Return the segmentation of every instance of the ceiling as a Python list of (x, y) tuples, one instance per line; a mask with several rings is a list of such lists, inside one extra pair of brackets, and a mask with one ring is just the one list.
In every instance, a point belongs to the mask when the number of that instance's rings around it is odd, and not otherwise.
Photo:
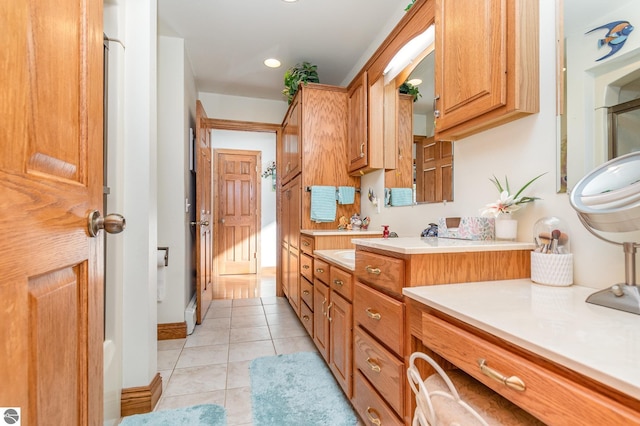
[[(158, 0), (158, 31), (160, 35), (182, 38), (185, 42), (185, 50), (193, 71), (198, 91), (248, 97), (283, 100), (283, 77), (286, 69), (304, 60), (317, 64), (320, 83), (346, 86), (404, 15), (404, 9), (411, 0), (300, 0), (293, 4), (280, 0)], [(271, 56), (282, 61), (282, 67), (275, 69), (267, 68), (262, 62)]]

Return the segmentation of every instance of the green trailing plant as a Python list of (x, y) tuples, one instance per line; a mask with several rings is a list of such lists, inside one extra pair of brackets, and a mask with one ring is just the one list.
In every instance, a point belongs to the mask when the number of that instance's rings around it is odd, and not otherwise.
[(404, 94), (408, 94), (413, 96), (413, 102), (416, 102), (421, 95), (417, 86), (415, 86), (410, 83), (406, 81), (398, 88), (398, 89), (400, 93)]
[(317, 71), (317, 65), (311, 64), (310, 62), (304, 61), (304, 62), (297, 64), (286, 71), (284, 75), (284, 83), (285, 87), (282, 92), (284, 96), (286, 96), (289, 104), (291, 102), (298, 89), (300, 83), (305, 85), (310, 82), (313, 83), (320, 83)]
[(412, 0), (411, 3), (408, 4), (404, 10), (405, 10), (405, 12), (410, 10), (411, 8), (414, 4), (416, 0)]

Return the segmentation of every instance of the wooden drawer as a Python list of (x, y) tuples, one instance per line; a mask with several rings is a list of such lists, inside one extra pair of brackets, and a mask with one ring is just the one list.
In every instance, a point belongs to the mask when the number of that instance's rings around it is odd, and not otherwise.
[(404, 423), (395, 415), (393, 411), (376, 392), (364, 376), (356, 369), (355, 376), (354, 397), (352, 401), (356, 410), (363, 420), (365, 425), (385, 425), (383, 426), (396, 425), (400, 426)]
[(300, 255), (300, 271), (301, 275), (308, 279), (309, 281), (313, 281), (314, 278), (313, 273), (313, 267), (314, 261), (313, 257), (305, 254)]
[(313, 318), (314, 314), (309, 307), (303, 302), (300, 307), (300, 320), (307, 331), (313, 339)]
[(353, 281), (352, 274), (336, 267), (332, 266), (330, 268), (330, 286), (332, 290), (338, 293), (350, 302), (353, 300)]
[(313, 237), (305, 235), (300, 235), (300, 247), (302, 251), (302, 252), (306, 253), (310, 255), (313, 255), (314, 247), (315, 246)]
[(309, 281), (304, 278), (300, 282), (301, 295), (301, 299), (306, 303), (308, 308), (313, 312), (313, 284)]
[(405, 265), (404, 260), (382, 255), (356, 250), (355, 269), (355, 275), (358, 280), (379, 286), (400, 295), (402, 294), (402, 289), (405, 285)]
[[(423, 343), (427, 346), (464, 371), (547, 424), (582, 425), (640, 425), (640, 416), (638, 412), (576, 381), (562, 375), (557, 371), (552, 371), (521, 356), (434, 316), (423, 312), (422, 317)], [(490, 371), (481, 371), (478, 360), (484, 360), (487, 367), (502, 376), (502, 378), (489, 378)], [(514, 389), (506, 384), (507, 379), (511, 382), (521, 381), (525, 388), (521, 390)]]
[(356, 281), (355, 286), (354, 309), (354, 320), (372, 335), (376, 337), (380, 342), (397, 355), (402, 357), (404, 354), (403, 348), (404, 336), (404, 304), (384, 294)]
[(316, 258), (314, 261), (313, 266), (314, 276), (329, 286), (330, 280), (330, 266), (328, 263)]
[(354, 333), (354, 355), (355, 365), (394, 410), (402, 417), (404, 416), (404, 400), (403, 398), (405, 389), (404, 385), (407, 380), (404, 365), (404, 363), (379, 344), (364, 331), (357, 326)]

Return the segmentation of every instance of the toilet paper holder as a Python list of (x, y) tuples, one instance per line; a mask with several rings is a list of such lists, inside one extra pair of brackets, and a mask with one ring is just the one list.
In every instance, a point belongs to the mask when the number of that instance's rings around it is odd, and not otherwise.
[(165, 251), (164, 260), (164, 266), (166, 267), (168, 266), (169, 252), (169, 247), (158, 247), (158, 251)]

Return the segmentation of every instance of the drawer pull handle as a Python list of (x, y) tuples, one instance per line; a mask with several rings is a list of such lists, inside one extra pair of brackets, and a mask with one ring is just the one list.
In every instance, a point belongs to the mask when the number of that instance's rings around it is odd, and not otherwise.
[(305, 269), (309, 269), (310, 267), (310, 266), (305, 264), (305, 265), (302, 266), (304, 270)]
[(381, 426), (381, 420), (379, 415), (377, 411), (371, 407), (367, 407), (366, 412), (367, 417), (369, 421), (373, 424), (377, 426)]
[(324, 273), (324, 269), (320, 268), (317, 268), (316, 271), (318, 273)]
[(380, 320), (381, 318), (381, 314), (377, 312), (374, 312), (370, 309), (372, 308), (367, 308), (365, 311), (368, 317), (374, 320)]
[(342, 287), (344, 284), (344, 282), (342, 280), (336, 279), (333, 281), (335, 285)]
[(310, 244), (308, 241), (303, 241), (303, 242), (302, 244), (307, 247), (311, 245)]
[(333, 305), (333, 302), (328, 305), (326, 315), (329, 322), (332, 322), (332, 319), (330, 315), (330, 310)]
[(310, 319), (311, 318), (307, 315), (303, 315), (303, 320), (308, 322)]
[(366, 361), (372, 371), (379, 373), (381, 372), (381, 368), (379, 364), (375, 360), (371, 358), (367, 358), (367, 360)]
[(373, 268), (372, 266), (368, 265), (365, 268), (366, 271), (371, 274), (379, 275), (381, 274), (381, 270), (378, 268)]
[(322, 308), (321, 308), (323, 316), (326, 316), (326, 312), (324, 308), (327, 301), (327, 299), (325, 298), (322, 303)]
[(307, 290), (303, 290), (303, 294), (306, 295), (310, 295), (310, 292)]
[(516, 376), (512, 376), (508, 377), (493, 369), (487, 366), (485, 359), (478, 359), (478, 364), (482, 373), (491, 378), (497, 381), (502, 383), (508, 387), (515, 390), (520, 392), (525, 391), (526, 387), (524, 382), (520, 378)]

